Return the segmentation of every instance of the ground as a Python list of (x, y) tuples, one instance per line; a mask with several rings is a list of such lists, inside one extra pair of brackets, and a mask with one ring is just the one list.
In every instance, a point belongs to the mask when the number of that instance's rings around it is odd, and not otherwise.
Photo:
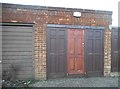
[(43, 81), (39, 81), (33, 84), (32, 86), (35, 87), (118, 87), (118, 86), (120, 82), (118, 84), (118, 79), (119, 81), (118, 77), (92, 77), (88, 78), (68, 78), (58, 79), (54, 79)]

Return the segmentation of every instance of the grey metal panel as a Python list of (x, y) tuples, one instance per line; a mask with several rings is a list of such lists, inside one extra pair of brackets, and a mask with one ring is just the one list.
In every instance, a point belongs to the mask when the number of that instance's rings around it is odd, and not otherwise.
[(11, 64), (9, 63), (14, 64), (12, 63), (17, 64), (21, 66), (32, 66), (33, 62), (33, 60), (21, 60), (23, 61), (19, 60), (15, 59), (17, 60), (8, 60), (7, 63), (4, 63), (4, 59), (3, 61), (3, 65), (4, 64)]
[(3, 36), (5, 37), (1, 38), (0, 39), (5, 40), (31, 40), (32, 42), (32, 35), (31, 37), (27, 37), (21, 36), (22, 37), (15, 36), (17, 37), (11, 36)]
[(14, 36), (12, 35), (17, 36), (32, 36), (32, 33), (26, 33), (14, 32), (3, 32), (2, 35), (5, 36)]
[(20, 75), (26, 74), (29, 75), (33, 72), (31, 71), (18, 71), (17, 74)]
[(0, 52), (0, 61), (2, 58), (2, 52)]
[(31, 45), (31, 43), (9, 43), (9, 44), (4, 42), (3, 46), (6, 45)]
[[(31, 27), (19, 27), (15, 26), (17, 27), (13, 26), (15, 27), (7, 26), (6, 27), (4, 26), (2, 30), (2, 32), (21, 32), (32, 33), (32, 31)], [(10, 28), (12, 29), (9, 29)], [(16, 31), (16, 29), (17, 29), (17, 30)], [(0, 29), (0, 31), (1, 31), (1, 30)]]
[(17, 78), (21, 80), (26, 79), (33, 79), (33, 76), (25, 74), (23, 75), (17, 75)]
[[(15, 45), (17, 44), (9, 45), (11, 44), (7, 44), (3, 46), (3, 50), (5, 48), (30, 48), (34, 45), (30, 44), (28, 45), (22, 44), (24, 45), (19, 44)], [(0, 46), (1, 48), (1, 44)]]
[(1, 35), (0, 34), (0, 39), (2, 39), (2, 33), (0, 33)]
[(2, 63), (7, 63), (5, 64), (10, 63), (32, 63), (34, 61), (30, 59), (4, 59)]
[(25, 59), (32, 59), (32, 56), (10, 56), (12, 57), (8, 56), (10, 57), (6, 56), (1, 57), (4, 59), (2, 60), (7, 59), (22, 59), (20, 60)]
[(3, 52), (3, 55), (12, 55), (10, 56), (14, 55), (18, 56), (27, 55), (33, 55), (33, 53), (31, 52)]
[(2, 49), (3, 53), (4, 51), (13, 52), (14, 51), (19, 52), (17, 51), (21, 52), (28, 51), (26, 52), (31, 51), (32, 53), (32, 49), (28, 48), (13, 48), (5, 49), (6, 48)]
[[(2, 44), (0, 44), (0, 49), (2, 49)], [(1, 40), (0, 40), (1, 41)], [(2, 43), (2, 42), (1, 42)]]
[[(30, 61), (34, 61), (29, 58), (23, 58), (25, 59), (21, 58), (16, 58), (12, 59), (8, 58), (6, 59), (2, 60), (5, 61), (13, 60), (16, 61), (17, 59), (18, 63), (20, 61), (21, 62), (25, 61), (25, 62), (29, 62), (30, 59)], [(28, 61), (26, 61), (27, 59)]]
[(16, 40), (10, 41), (12, 40), (7, 41), (9, 40), (3, 40), (2, 42), (3, 44), (7, 44), (12, 43), (12, 44), (19, 43), (24, 43), (22, 44), (26, 43), (30, 43), (31, 45), (31, 41), (27, 41), (23, 40), (22, 41)]
[[(29, 71), (33, 71), (32, 66), (18, 66), (18, 71)], [(8, 64), (4, 65), (3, 63), (2, 67), (3, 65), (3, 70), (5, 70), (9, 68), (11, 66), (9, 65), (8, 67)], [(32, 73), (33, 73), (34, 72), (32, 72)], [(32, 75), (32, 74), (31, 73), (31, 75)]]
[(16, 78), (18, 79), (21, 78), (23, 79), (25, 79), (29, 78), (30, 75), (32, 79), (33, 77), (34, 79), (34, 75), (33, 71), (34, 69), (33, 67), (34, 63), (33, 65), (34, 58), (33, 60), (34, 52), (33, 54), (34, 50), (33, 48), (34, 40), (33, 33), (34, 35), (33, 27), (20, 26), (16, 25), (17, 26), (3, 26), (2, 29), (3, 27), (2, 33), (3, 31), (2, 37), (3, 37), (2, 39), (3, 43), (2, 41), (3, 46), (2, 49), (3, 47), (2, 53), (3, 51), (2, 57), (3, 55), (3, 71), (8, 69), (9, 68), (11, 64), (15, 65), (19, 67), (18, 71), (19, 71), (17, 75), (15, 76), (21, 76)]
[[(27, 67), (32, 67), (32, 62), (15, 62), (11, 63), (19, 66), (20, 66), (20, 69), (25, 69)], [(12, 64), (8, 62), (10, 61), (7, 62), (9, 63), (3, 63), (3, 67), (8, 66), (6, 65)], [(4, 61), (3, 60), (3, 62), (4, 62)], [(31, 68), (31, 70), (32, 70), (32, 69)]]

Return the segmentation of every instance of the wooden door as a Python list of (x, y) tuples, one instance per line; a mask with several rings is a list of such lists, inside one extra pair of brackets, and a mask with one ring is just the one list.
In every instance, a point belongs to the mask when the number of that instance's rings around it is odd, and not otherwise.
[(93, 65), (93, 71), (94, 71), (96, 76), (101, 76), (103, 73), (103, 65), (104, 61), (103, 63), (104, 55), (104, 50), (103, 43), (104, 45), (103, 41), (104, 43), (103, 38), (103, 30), (94, 30), (94, 51), (93, 49), (94, 54)]
[(119, 56), (118, 51), (118, 29), (116, 28), (117, 29), (113, 28), (112, 33), (112, 72), (117, 72), (118, 70), (118, 54)]
[(120, 73), (120, 28), (118, 28), (118, 70)]
[(67, 50), (66, 43), (67, 45), (66, 37), (67, 39), (66, 34), (66, 30), (62, 28), (63, 29), (59, 28), (48, 28), (47, 31), (47, 77), (50, 78), (57, 78), (64, 77), (66, 73), (66, 66), (67, 62), (66, 64), (67, 59), (66, 50)]
[(86, 66), (86, 72), (88, 76), (101, 76), (103, 73), (103, 30), (86, 30), (85, 33), (86, 37), (85, 35), (86, 39), (85, 42), (86, 46), (85, 50), (86, 48), (86, 57), (85, 55), (86, 59), (85, 57), (86, 61), (85, 59), (86, 63), (85, 62)]
[(68, 74), (83, 74), (84, 72), (84, 30), (78, 30), (72, 29), (68, 29)]

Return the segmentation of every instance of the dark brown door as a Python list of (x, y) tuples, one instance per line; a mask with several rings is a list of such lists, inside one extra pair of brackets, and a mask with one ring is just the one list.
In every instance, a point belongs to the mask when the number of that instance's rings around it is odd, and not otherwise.
[(57, 28), (48, 28), (47, 31), (47, 72), (48, 78), (55, 78), (64, 77), (66, 73), (66, 66), (67, 62), (66, 64), (67, 59), (66, 50), (67, 50), (66, 43), (67, 45), (66, 37), (67, 39), (66, 35), (66, 31), (65, 29)]
[(103, 30), (87, 30), (85, 31), (86, 39), (85, 43), (86, 45), (86, 61), (85, 59), (86, 63), (86, 72), (88, 76), (99, 76), (103, 74)]
[(84, 72), (84, 30), (78, 30), (72, 29), (68, 29), (68, 74), (83, 74)]
[(119, 48), (118, 55), (118, 70), (120, 73), (120, 28), (118, 28), (118, 50)]
[(112, 34), (112, 70), (113, 72), (117, 72), (118, 70), (118, 29), (116, 28), (115, 30), (113, 27)]

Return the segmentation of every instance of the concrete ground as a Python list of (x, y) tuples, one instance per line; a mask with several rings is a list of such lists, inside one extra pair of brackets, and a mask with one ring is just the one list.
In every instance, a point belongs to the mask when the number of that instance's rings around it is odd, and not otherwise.
[(118, 84), (118, 82), (119, 78), (117, 77), (91, 77), (89, 78), (66, 78), (58, 79), (54, 79), (43, 81), (39, 81), (33, 84), (32, 87), (118, 87), (119, 83), (120, 85), (120, 80)]

